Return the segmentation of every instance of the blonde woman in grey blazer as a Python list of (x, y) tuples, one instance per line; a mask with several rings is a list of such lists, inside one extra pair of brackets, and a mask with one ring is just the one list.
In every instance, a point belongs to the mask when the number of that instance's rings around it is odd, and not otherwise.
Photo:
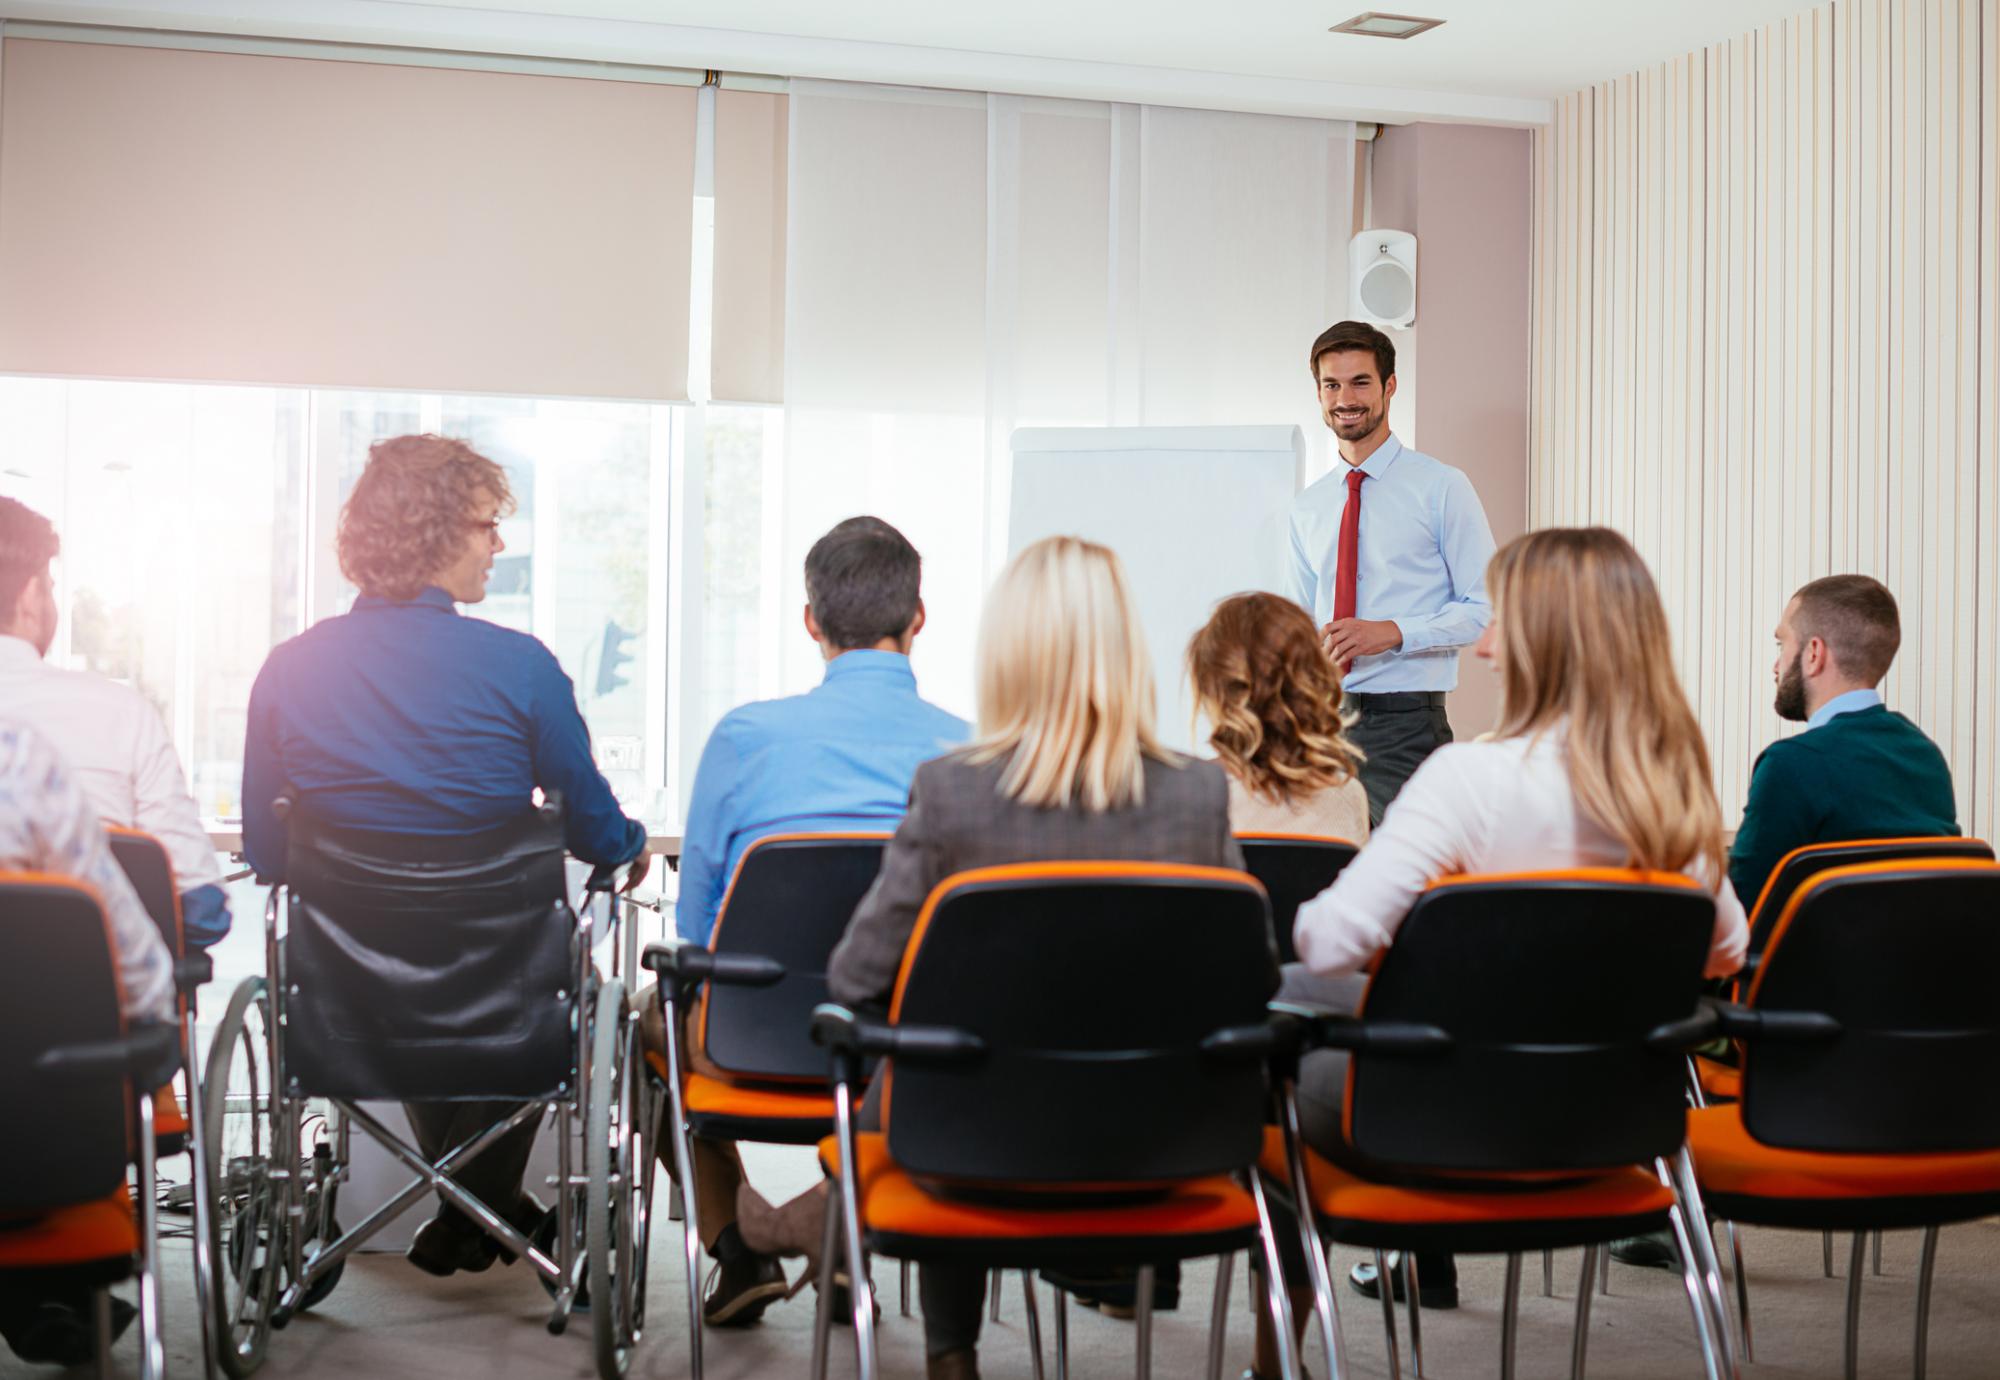
[[(1228, 782), (1218, 764), (1182, 758), (1162, 748), (1154, 732), (1154, 690), (1145, 642), (1120, 562), (1111, 550), (1076, 538), (1055, 536), (1021, 551), (1003, 572), (988, 598), (978, 649), (979, 736), (971, 746), (921, 765), (914, 776), (908, 812), (885, 853), (884, 864), (831, 958), (828, 984), (835, 999), (854, 1005), (886, 1007), (919, 913), (932, 888), (952, 873), (989, 865), (1048, 860), (1132, 860), (1243, 868), (1242, 854), (1230, 831)], [(951, 1380), (977, 1376), (976, 1351), (987, 1275), (979, 1267), (926, 1265), (920, 1269), (929, 1378)], [(776, 1211), (746, 1189), (739, 1220), (746, 1241), (759, 1250), (816, 1251), (827, 1205), (823, 1186)], [(873, 1092), (860, 1117), (863, 1125), (880, 1126)], [(1270, 981), (1274, 993), (1279, 978), (1274, 957)]]

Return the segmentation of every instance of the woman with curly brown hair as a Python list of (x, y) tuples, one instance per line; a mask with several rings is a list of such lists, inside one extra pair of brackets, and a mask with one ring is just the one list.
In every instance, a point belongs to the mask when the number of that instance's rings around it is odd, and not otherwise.
[[(280, 881), (286, 873), (289, 835), (273, 804), (285, 792), (314, 819), (333, 826), (436, 839), (429, 849), (471, 848), (530, 809), (536, 789), (561, 798), (567, 849), (584, 862), (631, 867), (628, 888), (646, 874), (645, 829), (623, 813), (595, 763), (570, 680), (548, 648), (534, 637), (458, 612), (482, 600), (513, 498), (504, 469), (463, 442), (429, 434), (378, 441), (340, 516), (337, 540), (341, 569), (361, 590), (352, 607), (272, 649), (250, 695), (242, 799), (245, 854), (260, 876)], [(539, 1119), (530, 1119), (501, 1137), (460, 1173), (458, 1181), (530, 1235), (543, 1211), (521, 1184)], [(441, 1275), (490, 1267), (498, 1249), (457, 1207), (448, 1203), (416, 1233), (408, 1255), (422, 1270)], [(407, 1103), (418, 1144), (432, 1161), (513, 1111), (506, 1103)]]
[(1369, 830), (1367, 795), (1359, 779), (1360, 753), (1346, 737), (1340, 681), (1308, 613), (1280, 595), (1258, 592), (1224, 599), (1188, 645), (1187, 665), (1198, 712), (1211, 726), (1209, 740), (1230, 779), (1231, 826), (1239, 832), (1303, 834), (1363, 841)]

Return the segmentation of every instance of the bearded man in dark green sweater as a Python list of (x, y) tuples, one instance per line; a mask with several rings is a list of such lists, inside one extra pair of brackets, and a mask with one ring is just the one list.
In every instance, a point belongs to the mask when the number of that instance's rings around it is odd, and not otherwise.
[(1773, 743), (1756, 759), (1744, 812), (1731, 850), (1730, 877), (1739, 899), (1752, 907), (1783, 856), (1803, 845), (1871, 838), (1959, 835), (1951, 773), (1939, 748), (1909, 719), (1885, 707), (1877, 689), (1901, 644), (1897, 604), (1886, 586), (1864, 575), (1840, 575), (1812, 581), (1793, 595), (1777, 628), (1776, 712), (1785, 719), (1807, 723), (1806, 731)]

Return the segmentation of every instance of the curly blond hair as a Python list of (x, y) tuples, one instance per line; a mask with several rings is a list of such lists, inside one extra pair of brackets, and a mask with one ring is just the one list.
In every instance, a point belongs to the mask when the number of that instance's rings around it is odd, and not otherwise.
[(1297, 604), (1271, 593), (1238, 594), (1222, 601), (1188, 645), (1187, 665), (1198, 712), (1212, 724), (1210, 743), (1227, 770), (1254, 796), (1291, 807), (1326, 789), (1346, 783), (1357, 775), (1363, 755), (1344, 735), (1352, 716), (1345, 715), (1338, 673), (1323, 652), (1312, 619)]
[(462, 548), (477, 505), (483, 501), (498, 501), (503, 514), (514, 511), (514, 500), (503, 469), (462, 441), (428, 433), (381, 440), (370, 447), (368, 464), (342, 508), (336, 538), (340, 569), (364, 594), (395, 600), (412, 599)]

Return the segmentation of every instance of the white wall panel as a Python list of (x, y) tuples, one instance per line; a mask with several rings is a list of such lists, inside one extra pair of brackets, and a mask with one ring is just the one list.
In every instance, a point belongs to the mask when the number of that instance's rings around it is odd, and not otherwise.
[(1530, 512), (1536, 525), (1604, 522), (1628, 533), (1656, 571), (1676, 636), (1676, 660), (1709, 737), (1726, 811), (1737, 813), (1756, 753), (1784, 729), (1771, 710), (1772, 627), (1792, 589), (1819, 575), (1857, 570), (1887, 581), (1903, 606), (1904, 647), (1883, 692), (1939, 742), (1953, 765), (1963, 825), (1990, 836), (2000, 822), (2000, 426), (2000, 11), (1991, 0), (1839, 0), (1704, 51), (1564, 98), (1536, 143)]

